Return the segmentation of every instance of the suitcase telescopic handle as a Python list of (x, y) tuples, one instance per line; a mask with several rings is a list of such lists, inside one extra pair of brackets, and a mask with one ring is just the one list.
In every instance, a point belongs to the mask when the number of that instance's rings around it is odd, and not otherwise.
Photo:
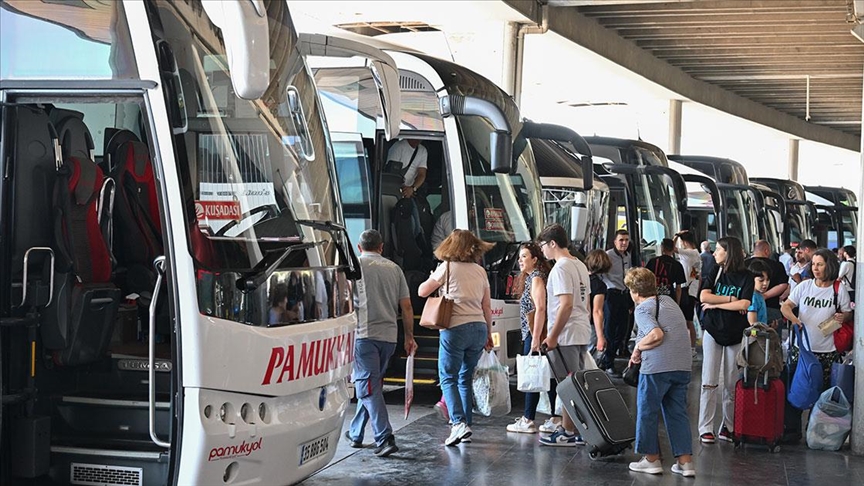
[[(568, 371), (572, 369), (567, 364), (565, 360), (564, 355), (560, 348), (560, 346), (556, 346), (554, 349), (557, 353), (559, 357), (564, 368)], [(540, 352), (547, 356), (549, 352), (548, 347), (545, 343), (541, 345)]]

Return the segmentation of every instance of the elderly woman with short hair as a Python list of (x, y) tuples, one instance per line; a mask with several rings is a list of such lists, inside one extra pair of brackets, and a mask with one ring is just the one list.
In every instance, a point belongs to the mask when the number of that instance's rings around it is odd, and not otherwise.
[(629, 465), (629, 470), (653, 474), (663, 473), (658, 438), (659, 417), (662, 412), (673, 454), (677, 459), (670, 471), (686, 477), (695, 477), (696, 473), (692, 458), (692, 437), (687, 408), (687, 392), (691, 377), (692, 358), (689, 333), (684, 316), (678, 304), (671, 297), (658, 295), (655, 275), (649, 269), (636, 268), (628, 271), (624, 281), (635, 304), (634, 316), (637, 329), (636, 345), (630, 359), (630, 366), (641, 363), (637, 395), (636, 451), (645, 455), (642, 459)]

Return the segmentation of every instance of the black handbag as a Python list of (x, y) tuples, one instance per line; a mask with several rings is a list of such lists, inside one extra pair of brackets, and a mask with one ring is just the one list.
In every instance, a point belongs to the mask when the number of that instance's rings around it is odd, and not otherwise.
[[(623, 371), (622, 376), (623, 381), (628, 385), (635, 387), (638, 386), (641, 364), (641, 362), (630, 365)], [(660, 306), (659, 295), (655, 296), (656, 301), (655, 314), (655, 321), (659, 321), (659, 312)]]
[(641, 364), (642, 363), (637, 363), (627, 367), (622, 374), (622, 379), (626, 384), (634, 387), (638, 386)]

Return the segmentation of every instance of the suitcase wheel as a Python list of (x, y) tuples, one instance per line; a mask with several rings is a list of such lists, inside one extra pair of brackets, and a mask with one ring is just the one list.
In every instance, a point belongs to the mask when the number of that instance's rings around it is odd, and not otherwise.
[(770, 453), (778, 453), (780, 450), (780, 445), (776, 443), (775, 444), (769, 445), (769, 447), (768, 448)]
[(589, 452), (589, 457), (592, 461), (595, 460), (599, 459), (601, 456), (601, 455), (600, 451), (596, 450), (593, 450)]

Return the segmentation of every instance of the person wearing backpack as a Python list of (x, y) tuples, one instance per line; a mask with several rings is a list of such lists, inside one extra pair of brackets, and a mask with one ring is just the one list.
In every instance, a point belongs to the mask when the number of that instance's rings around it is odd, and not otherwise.
[[(814, 278), (800, 283), (791, 293), (781, 309), (784, 316), (794, 325), (801, 327), (807, 333), (812, 351), (822, 365), (823, 377), (823, 390), (828, 388), (832, 363), (839, 361), (840, 356), (835, 347), (833, 333), (823, 334), (820, 325), (833, 319), (839, 324), (851, 318), (851, 308), (849, 294), (843, 286), (838, 286), (835, 305), (835, 292), (834, 283), (839, 274), (839, 260), (829, 249), (819, 249), (812, 257), (811, 266)], [(798, 346), (793, 346), (790, 350), (792, 362), (796, 364), (799, 351)], [(798, 307), (798, 317), (793, 311)]]
[(734, 237), (725, 237), (718, 240), (714, 255), (716, 265), (709, 275), (703, 280), (700, 295), (703, 313), (700, 321), (705, 331), (703, 335), (703, 361), (699, 421), (699, 434), (702, 443), (712, 444), (716, 441), (713, 429), (717, 405), (719, 382), (723, 382), (722, 404), (723, 418), (719, 433), (720, 440), (732, 441), (731, 429), (734, 423), (734, 396), (738, 373), (736, 362), (741, 345), (743, 330), (749, 326), (746, 314), (753, 298), (754, 278), (744, 264), (744, 253), (740, 240)]

